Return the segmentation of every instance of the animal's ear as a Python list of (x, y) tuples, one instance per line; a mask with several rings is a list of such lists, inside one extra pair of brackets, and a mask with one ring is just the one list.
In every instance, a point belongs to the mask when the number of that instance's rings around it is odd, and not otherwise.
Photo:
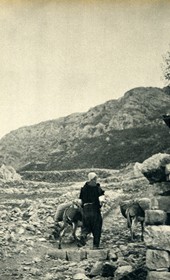
[(123, 201), (121, 199), (119, 202), (119, 206), (121, 206)]
[(77, 199), (73, 201), (73, 204), (77, 205), (78, 207), (82, 206), (82, 200), (81, 199)]

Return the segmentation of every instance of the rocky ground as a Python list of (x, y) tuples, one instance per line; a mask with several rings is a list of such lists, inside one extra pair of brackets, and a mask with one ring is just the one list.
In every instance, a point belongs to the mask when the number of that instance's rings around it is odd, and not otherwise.
[[(96, 279), (116, 279), (110, 276), (107, 267), (111, 266), (118, 270), (122, 278), (118, 277), (117, 279), (146, 279), (145, 260), (145, 244), (140, 241), (140, 228), (137, 226), (136, 235), (136, 242), (131, 242), (125, 219), (121, 214), (119, 210), (119, 203), (120, 199), (126, 199), (135, 196), (144, 197), (144, 193), (143, 189), (134, 189), (132, 184), (128, 184), (128, 188), (126, 188), (126, 181), (130, 179), (126, 173), (124, 184), (120, 183), (121, 173), (116, 173), (114, 176), (101, 180), (101, 184), (106, 193), (106, 200), (102, 210), (104, 219), (103, 224), (103, 229), (101, 241), (101, 246), (106, 250), (110, 250), (112, 255), (111, 260), (104, 263), (106, 270), (101, 276), (100, 268), (102, 263), (94, 258), (89, 259), (85, 259), (79, 262), (74, 257), (75, 252), (81, 250), (77, 248), (76, 244), (69, 242), (69, 237), (66, 238), (61, 251), (65, 249), (70, 252), (74, 251), (71, 261), (51, 257), (49, 252), (57, 250), (57, 242), (49, 239), (52, 230), (51, 227), (53, 225), (55, 212), (58, 204), (78, 197), (79, 191), (84, 182), (62, 183), (32, 182), (30, 181), (10, 182), (0, 181), (0, 188), (0, 280), (13, 280), (17, 279), (32, 280), (38, 280), (87, 279), (91, 278)], [(91, 246), (92, 238), (90, 237), (84, 250), (91, 250)]]

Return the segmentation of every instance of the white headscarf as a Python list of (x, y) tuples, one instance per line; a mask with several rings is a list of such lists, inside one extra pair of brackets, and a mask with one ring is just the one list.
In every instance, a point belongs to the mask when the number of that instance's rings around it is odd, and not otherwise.
[(94, 172), (90, 172), (88, 175), (88, 177), (89, 181), (90, 181), (96, 177), (97, 177), (96, 173)]

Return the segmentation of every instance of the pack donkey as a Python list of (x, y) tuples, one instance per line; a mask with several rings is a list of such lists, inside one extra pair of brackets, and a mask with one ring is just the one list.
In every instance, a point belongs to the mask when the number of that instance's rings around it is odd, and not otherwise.
[[(79, 201), (72, 201), (74, 202), (70, 203), (59, 205), (55, 221), (54, 229), (53, 233), (52, 233), (55, 239), (59, 239), (59, 241), (58, 248), (61, 249), (62, 239), (64, 236), (69, 226), (72, 226), (72, 235), (74, 239), (74, 240), (78, 241), (78, 239), (76, 235), (76, 231), (79, 225), (81, 225), (82, 219), (82, 209), (81, 205)], [(62, 225), (59, 224), (61, 223), (58, 223), (62, 221)]]
[(143, 242), (144, 230), (145, 214), (145, 210), (150, 208), (150, 199), (146, 198), (142, 198), (144, 199), (134, 200), (128, 200), (120, 202), (120, 209), (122, 214), (127, 220), (127, 225), (129, 229), (130, 227), (131, 239), (133, 242), (134, 240), (134, 233), (135, 227), (139, 221), (141, 225), (141, 239)]

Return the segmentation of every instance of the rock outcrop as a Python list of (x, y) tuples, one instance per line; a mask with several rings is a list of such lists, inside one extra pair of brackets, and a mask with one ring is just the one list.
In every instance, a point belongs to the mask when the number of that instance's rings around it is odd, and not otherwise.
[(20, 181), (21, 179), (21, 177), (15, 170), (12, 166), (5, 166), (3, 163), (2, 166), (0, 168), (0, 180), (7, 181), (7, 182), (12, 181)]
[(84, 113), (74, 114), (61, 118), (18, 129), (9, 133), (0, 140), (0, 161), (8, 165), (12, 165), (17, 170), (26, 165), (33, 170), (40, 168), (44, 170), (57, 170), (76, 168), (86, 168), (89, 166), (109, 168), (114, 168), (118, 167), (122, 164), (126, 164), (132, 162), (141, 161), (153, 154), (159, 151), (169, 151), (168, 139), (169, 137), (169, 129), (165, 124), (161, 116), (168, 112), (170, 105), (170, 95), (158, 88), (145, 88), (141, 87), (130, 90), (121, 98), (117, 100), (110, 100), (103, 104), (97, 106)]
[(166, 173), (165, 169), (166, 165), (170, 163), (170, 154), (163, 153), (159, 153), (152, 156), (147, 159), (142, 163), (139, 163), (137, 162), (134, 167), (135, 173), (140, 175), (141, 173), (146, 176), (147, 179), (152, 183), (166, 181)]

